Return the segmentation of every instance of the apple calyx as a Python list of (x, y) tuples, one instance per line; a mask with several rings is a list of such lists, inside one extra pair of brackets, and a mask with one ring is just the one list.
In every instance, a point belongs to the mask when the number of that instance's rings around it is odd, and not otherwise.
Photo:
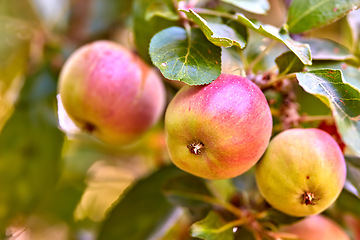
[(201, 155), (202, 153), (202, 149), (204, 148), (204, 144), (200, 141), (196, 142), (195, 142), (188, 145), (187, 147), (191, 153), (197, 155)]
[(315, 197), (314, 193), (310, 192), (304, 192), (303, 196), (302, 194), (303, 199), (302, 204), (309, 205), (316, 205), (316, 200), (319, 200), (319, 198), (315, 198)]

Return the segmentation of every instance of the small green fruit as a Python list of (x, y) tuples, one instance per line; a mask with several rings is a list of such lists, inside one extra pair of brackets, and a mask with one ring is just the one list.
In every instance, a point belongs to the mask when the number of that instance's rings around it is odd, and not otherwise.
[(339, 225), (329, 218), (322, 215), (315, 215), (306, 218), (290, 226), (287, 226), (280, 229), (281, 232), (291, 233), (297, 236), (299, 240), (350, 240), (349, 236), (345, 232)]
[(305, 216), (317, 214), (325, 210), (336, 200), (342, 189), (346, 178), (346, 167), (344, 158), (341, 149), (333, 138), (327, 133), (318, 129), (291, 129), (282, 132), (272, 139), (263, 157), (256, 166), (256, 181), (261, 194), (269, 204), (280, 211), (293, 216)]
[(243, 173), (253, 166), (258, 161), (268, 145), (272, 130), (272, 118), (268, 104), (262, 91), (253, 83), (249, 80), (240, 76), (223, 74), (210, 84), (201, 86), (186, 86), (182, 88), (169, 104), (165, 117), (166, 140), (171, 159), (176, 166), (196, 176), (209, 179), (222, 179), (235, 177)]
[(59, 87), (62, 102), (66, 111), (75, 124), (83, 130), (89, 132), (104, 142), (111, 144), (121, 145), (130, 143), (150, 128), (159, 118), (163, 112), (165, 101), (165, 91), (162, 81), (156, 72), (133, 53), (116, 43), (108, 41), (98, 41), (93, 43), (85, 45), (74, 52), (66, 62), (60, 74)]

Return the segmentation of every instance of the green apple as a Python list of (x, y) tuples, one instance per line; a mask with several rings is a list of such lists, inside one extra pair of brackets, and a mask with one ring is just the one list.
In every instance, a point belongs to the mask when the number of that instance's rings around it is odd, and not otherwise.
[(257, 184), (261, 194), (271, 206), (287, 214), (295, 216), (305, 216), (317, 214), (325, 210), (336, 200), (342, 189), (346, 178), (346, 167), (344, 157), (340, 148), (336, 141), (327, 133), (319, 129), (290, 129), (282, 132), (272, 139), (262, 159), (257, 163), (255, 173)]
[(297, 236), (299, 240), (350, 240), (349, 236), (346, 233), (339, 225), (329, 218), (322, 215), (313, 215), (306, 218), (292, 225), (281, 228), (279, 231), (293, 234)]
[(235, 177), (250, 169), (260, 158), (267, 146), (272, 132), (272, 116), (264, 94), (254, 83), (247, 79), (236, 75), (221, 74), (217, 79), (208, 85), (196, 86), (185, 86), (178, 92), (169, 104), (165, 116), (165, 129), (167, 146), (172, 162), (181, 169), (197, 176), (208, 179), (223, 179)]
[(110, 41), (97, 41), (81, 47), (72, 54), (66, 62), (61, 71), (58, 88), (65, 109), (67, 113), (77, 126), (83, 130), (90, 133), (104, 142), (115, 145), (122, 145), (127, 144), (135, 140), (152, 126), (157, 121), (163, 112), (165, 101), (165, 91), (162, 81), (154, 69), (147, 65), (138, 57), (132, 52), (118, 44)]

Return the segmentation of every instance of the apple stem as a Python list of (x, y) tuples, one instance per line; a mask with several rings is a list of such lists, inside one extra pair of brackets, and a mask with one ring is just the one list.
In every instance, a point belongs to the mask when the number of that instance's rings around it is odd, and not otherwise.
[(187, 147), (191, 153), (196, 155), (200, 155), (202, 154), (202, 150), (200, 149), (204, 148), (204, 144), (201, 142), (194, 142), (196, 143), (189, 144)]

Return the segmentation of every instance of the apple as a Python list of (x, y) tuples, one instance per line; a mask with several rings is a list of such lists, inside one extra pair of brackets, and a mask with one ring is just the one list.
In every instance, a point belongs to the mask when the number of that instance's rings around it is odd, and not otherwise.
[(165, 128), (167, 148), (173, 163), (181, 169), (194, 175), (208, 179), (224, 179), (238, 176), (254, 166), (266, 149), (272, 132), (272, 118), (269, 106), (263, 93), (254, 83), (243, 77), (227, 74), (221, 74), (218, 78), (208, 85), (194, 86), (185, 86), (177, 93), (168, 105), (165, 115)]
[(299, 240), (320, 240), (324, 239), (329, 240), (350, 240), (349, 236), (346, 233), (339, 225), (329, 218), (322, 215), (313, 215), (306, 218), (292, 225), (283, 227), (279, 231), (294, 234), (298, 237)]
[(255, 173), (257, 185), (261, 194), (271, 206), (289, 215), (298, 216), (305, 216), (317, 214), (328, 208), (338, 197), (343, 187), (346, 177), (346, 167), (344, 157), (338, 144), (329, 134), (322, 130), (318, 129), (299, 129), (286, 130), (280, 133), (272, 139), (262, 159), (256, 164)]
[(157, 122), (163, 112), (165, 103), (165, 90), (161, 79), (155, 70), (146, 64), (138, 57), (134, 53), (114, 42), (102, 40), (94, 42), (83, 46), (74, 52), (67, 60), (61, 71), (58, 88), (63, 105), (67, 113), (77, 126), (106, 143), (116, 145), (122, 145), (127, 144), (135, 140)]

